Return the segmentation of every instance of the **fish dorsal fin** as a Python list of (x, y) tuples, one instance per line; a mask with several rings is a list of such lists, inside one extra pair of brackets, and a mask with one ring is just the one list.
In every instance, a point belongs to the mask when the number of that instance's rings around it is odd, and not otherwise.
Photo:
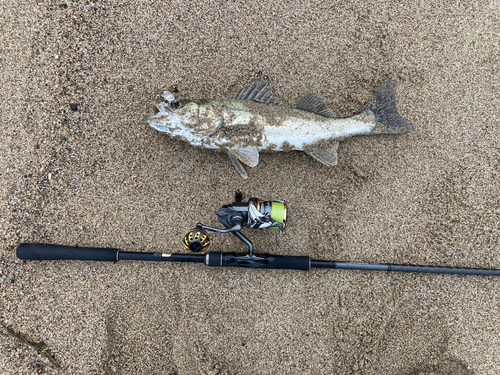
[(337, 165), (338, 158), (337, 155), (337, 150), (340, 142), (336, 142), (331, 148), (317, 148), (311, 151), (307, 151), (307, 153), (318, 161), (328, 166), (333, 166)]
[(336, 118), (335, 112), (328, 108), (326, 109), (322, 109), (325, 104), (324, 100), (319, 96), (315, 94), (310, 93), (301, 98), (297, 104), (295, 108), (321, 115), (325, 117)]
[(337, 118), (337, 116), (335, 112), (329, 108), (327, 108), (322, 110), (316, 113), (320, 115), (321, 115), (325, 117), (332, 118)]
[(268, 84), (266, 80), (262, 78), (259, 78), (249, 85), (240, 89), (237, 93), (232, 96), (231, 95), (231, 99), (253, 101), (261, 103), (268, 104), (282, 105), (282, 103), (276, 98)]

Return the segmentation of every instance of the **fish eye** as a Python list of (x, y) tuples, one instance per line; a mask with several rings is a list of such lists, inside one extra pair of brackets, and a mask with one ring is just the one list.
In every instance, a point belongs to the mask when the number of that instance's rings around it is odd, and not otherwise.
[(176, 102), (173, 102), (171, 105), (173, 108), (178, 109), (182, 107), (183, 103), (180, 101)]

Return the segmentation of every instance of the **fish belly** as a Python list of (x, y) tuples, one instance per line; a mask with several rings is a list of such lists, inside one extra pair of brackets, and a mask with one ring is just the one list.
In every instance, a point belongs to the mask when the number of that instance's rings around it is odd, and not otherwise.
[(303, 150), (305, 146), (310, 145), (317, 141), (335, 139), (341, 139), (355, 135), (370, 134), (376, 123), (374, 118), (372, 119), (364, 115), (359, 114), (348, 118), (332, 119), (316, 121), (312, 120), (296, 119), (291, 119), (283, 121), (279, 126), (266, 125), (264, 133), (265, 139), (268, 144), (268, 149), (279, 150), (286, 149)]

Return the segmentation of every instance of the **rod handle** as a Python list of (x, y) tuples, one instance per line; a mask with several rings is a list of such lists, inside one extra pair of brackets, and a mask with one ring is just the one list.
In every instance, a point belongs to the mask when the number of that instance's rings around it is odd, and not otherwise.
[(273, 256), (274, 259), (270, 263), (266, 265), (262, 265), (256, 268), (269, 269), (284, 269), (299, 270), (308, 271), (310, 268), (310, 258), (307, 256)]
[(101, 248), (97, 248), (75, 247), (49, 244), (31, 243), (23, 243), (18, 248), (16, 253), (18, 258), (24, 260), (81, 260), (104, 261), (112, 261), (117, 262), (119, 249)]

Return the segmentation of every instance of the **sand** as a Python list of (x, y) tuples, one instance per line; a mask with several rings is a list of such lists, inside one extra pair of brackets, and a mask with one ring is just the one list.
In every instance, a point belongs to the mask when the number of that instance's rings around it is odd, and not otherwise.
[[(87, 2), (4, 0), (0, 9), (0, 114), (0, 320), (34, 341), (45, 343), (62, 366), (56, 369), (34, 351), (13, 338), (0, 335), (0, 366), (3, 374), (33, 374), (37, 362), (46, 374), (495, 374), (500, 373), (500, 282), (499, 278), (328, 270), (295, 271), (210, 268), (201, 265), (136, 262), (20, 261), (14, 253), (20, 242), (39, 242), (79, 246), (114, 247), (129, 251), (183, 252), (182, 237), (198, 221), (217, 226), (216, 209), (233, 201), (235, 191), (265, 199), (283, 199), (288, 201), (290, 221), (278, 248), (274, 233), (246, 230), (258, 250), (278, 254), (308, 255), (313, 259), (492, 268), (500, 268), (499, 250), (500, 84), (500, 1), (471, 2), (310, 1), (174, 1), (170, 2), (124, 1)], [(168, 88), (180, 99), (223, 99), (259, 75), (267, 79), (280, 101), (294, 103), (307, 92), (318, 93), (341, 117), (358, 113), (384, 79), (392, 76), (397, 88), (399, 112), (416, 127), (410, 134), (350, 138), (339, 145), (339, 166), (330, 169), (301, 152), (264, 153), (257, 168), (247, 168), (249, 180), (242, 180), (224, 153), (194, 148), (149, 128), (141, 119), (155, 113), (154, 102)], [(212, 235), (211, 251), (244, 250), (231, 235)]]

